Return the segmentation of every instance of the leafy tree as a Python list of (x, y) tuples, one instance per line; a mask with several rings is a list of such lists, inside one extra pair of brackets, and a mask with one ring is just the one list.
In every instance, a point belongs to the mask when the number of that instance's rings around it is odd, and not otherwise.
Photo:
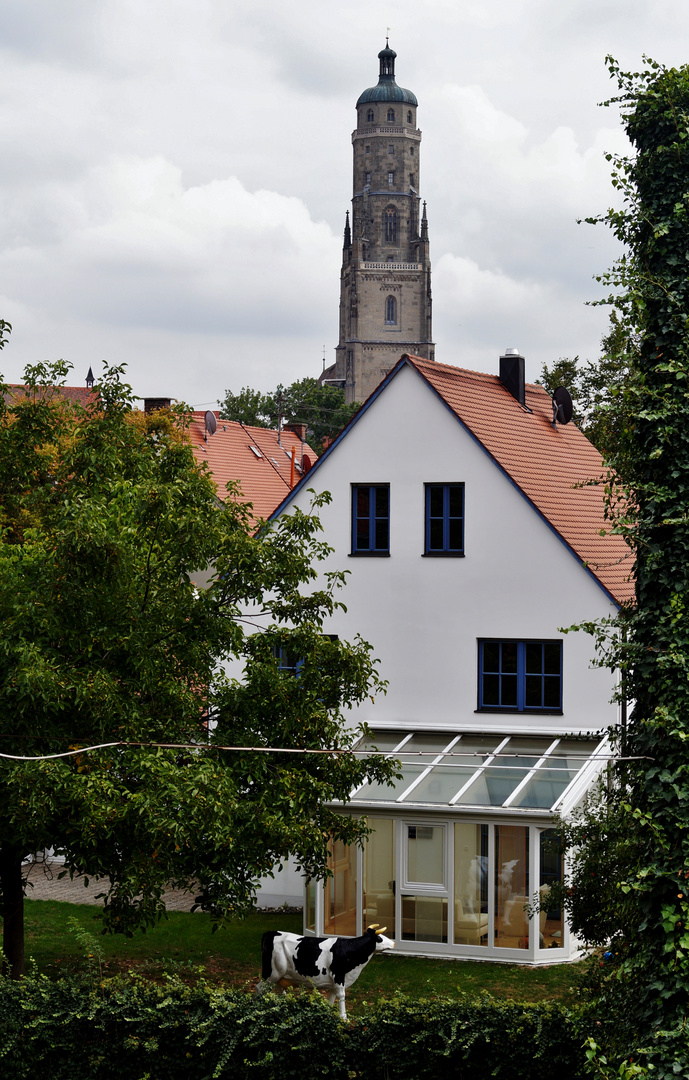
[(12, 328), (10, 323), (3, 319), (0, 319), (0, 351), (6, 345), (8, 336), (11, 332)]
[(297, 381), (287, 387), (279, 385), (274, 392), (264, 395), (245, 386), (236, 396), (228, 390), (221, 404), (222, 418), (275, 429), (280, 418), (283, 424), (306, 424), (306, 437), (317, 454), (322, 454), (324, 438), (334, 438), (346, 425), (360, 406), (357, 402), (346, 406), (344, 390), (328, 385), (319, 385), (315, 378), (308, 377)]
[[(322, 635), (323, 620), (336, 606), (343, 573), (315, 574), (327, 551), (316, 514), (292, 513), (257, 536), (250, 535), (246, 508), (236, 498), (219, 503), (209, 471), (195, 463), (181, 412), (132, 413), (130, 389), (121, 383), (121, 369), (109, 368), (86, 409), (67, 400), (58, 390), (68, 368), (60, 363), (26, 370), (27, 395), (5, 397), (0, 384), (0, 753), (0, 872), (6, 961), (14, 977), (23, 971), (23, 860), (50, 846), (65, 857), (68, 872), (104, 879), (103, 930), (130, 933), (164, 914), (162, 893), (168, 882), (195, 889), (198, 904), (218, 919), (251, 906), (257, 880), (291, 852), (309, 876), (323, 876), (330, 834), (351, 844), (367, 833), (363, 823), (328, 810), (331, 800), (344, 800), (365, 776), (386, 778), (391, 766), (377, 758), (360, 759), (348, 752), (358, 735), (344, 725), (345, 710), (382, 688), (368, 644), (333, 641)], [(303, 657), (299, 678), (279, 667), (281, 650)], [(192, 583), (193, 572), (211, 567), (210, 584), (200, 592)], [(225, 672), (229, 660), (243, 676), (240, 681)], [(268, 753), (224, 748), (276, 748)]]
[(558, 385), (564, 385), (570, 392), (574, 405), (573, 420), (606, 459), (615, 451), (630, 420), (627, 414), (627, 388), (630, 376), (630, 367), (637, 348), (636, 336), (629, 328), (628, 320), (621, 318), (617, 311), (612, 310), (608, 332), (601, 341), (601, 356), (597, 362), (587, 361), (582, 364), (577, 356), (573, 358), (561, 358), (551, 366), (543, 365), (540, 381), (551, 395)]
[(222, 406), (222, 415), (223, 419), (239, 422), (249, 426), (266, 427), (271, 427), (271, 417), (274, 403), (271, 397), (248, 387), (243, 387), (237, 395), (228, 390), (223, 401), (218, 403)]
[(623, 351), (630, 365), (625, 388), (624, 424), (607, 451), (612, 470), (610, 501), (616, 528), (627, 536), (635, 554), (636, 603), (609, 626), (593, 626), (603, 662), (623, 670), (622, 695), (635, 702), (628, 727), (616, 735), (624, 757), (600, 796), (566, 835), (574, 854), (574, 868), (566, 897), (574, 927), (592, 942), (610, 941), (594, 1008), (601, 1034), (590, 1053), (601, 1075), (687, 1076), (689, 1069), (686, 1011), (689, 994), (689, 488), (689, 277), (686, 272), (689, 229), (689, 66), (670, 70), (647, 58), (641, 73), (625, 73), (608, 57), (610, 73), (618, 82), (624, 127), (637, 154), (631, 158), (612, 158), (614, 184), (624, 195), (623, 209), (609, 211), (604, 219), (627, 249), (622, 257), (602, 279), (617, 313), (619, 336), (632, 344)]

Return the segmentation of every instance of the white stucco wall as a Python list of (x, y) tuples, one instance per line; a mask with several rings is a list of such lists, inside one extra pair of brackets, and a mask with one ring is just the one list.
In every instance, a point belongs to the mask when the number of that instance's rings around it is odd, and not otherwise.
[[(349, 610), (334, 615), (324, 630), (351, 639), (358, 632), (373, 645), (382, 676), (390, 681), (387, 696), (365, 703), (354, 718), (376, 723), (508, 730), (571, 731), (599, 729), (615, 721), (616, 707), (609, 703), (613, 682), (610, 672), (591, 668), (592, 640), (585, 633), (562, 635), (558, 628), (613, 613), (614, 608), (606, 594), (413, 369), (405, 366), (366, 411), (333, 453), (325, 459), (307, 486), (330, 491), (334, 501), (320, 512), (327, 541), (336, 549), (327, 566), (350, 571), (342, 597)], [(563, 716), (477, 712), (477, 640), (491, 638), (563, 639)], [(465, 483), (465, 558), (424, 558), (424, 483)], [(351, 484), (390, 484), (390, 558), (351, 557)], [(311, 497), (301, 489), (293, 502), (305, 509)]]

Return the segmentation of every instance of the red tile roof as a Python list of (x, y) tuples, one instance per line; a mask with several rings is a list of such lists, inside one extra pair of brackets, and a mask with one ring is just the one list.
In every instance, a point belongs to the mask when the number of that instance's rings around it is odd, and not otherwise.
[[(215, 480), (220, 498), (225, 498), (227, 482), (238, 480), (244, 500), (253, 504), (253, 519), (268, 518), (289, 492), (292, 474), (291, 453), (295, 452), (294, 484), (298, 483), (303, 474), (299, 467), (302, 463), (302, 442), (291, 430), (283, 429), (279, 446), (277, 431), (244, 425), (238, 422), (221, 420), (219, 412), (214, 413), (217, 423), (216, 432), (206, 437), (205, 412), (194, 412), (189, 431), (196, 459), (207, 462)], [(304, 466), (316, 462), (316, 455), (308, 444), (304, 444)]]
[(622, 537), (609, 533), (610, 523), (605, 520), (603, 486), (586, 484), (603, 476), (602, 458), (596, 449), (573, 423), (552, 427), (552, 400), (542, 385), (526, 384), (525, 409), (502, 384), (497, 376), (454, 367), (412, 356), (403, 357), (441, 397), (482, 446), (617, 602), (621, 604), (634, 598), (632, 552)]
[[(53, 394), (58, 394), (68, 400), (80, 404), (85, 407), (95, 399), (96, 395), (93, 390), (82, 386), (61, 386), (38, 387), (38, 391), (45, 392), (49, 391)], [(27, 387), (23, 384), (6, 384), (5, 391), (5, 400), (18, 399), (26, 395)]]

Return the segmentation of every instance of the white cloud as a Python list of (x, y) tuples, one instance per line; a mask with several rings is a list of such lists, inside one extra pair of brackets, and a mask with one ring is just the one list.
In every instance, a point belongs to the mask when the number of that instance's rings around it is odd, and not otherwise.
[(3, 369), (17, 376), (24, 362), (63, 355), (85, 369), (102, 358), (130, 361), (131, 378), (141, 393), (167, 392), (199, 403), (246, 382), (267, 387), (319, 370), (324, 341), (330, 361), (337, 334), (341, 228), (351, 195), (351, 133), (358, 93), (375, 82), (386, 25), (392, 20), (391, 43), (398, 53), (398, 82), (417, 93), (422, 131), (421, 193), (429, 201), (437, 357), (493, 367), (498, 353), (510, 343), (532, 358), (595, 352), (605, 314), (582, 303), (597, 292), (591, 279), (619, 253), (606, 230), (577, 226), (575, 219), (604, 210), (613, 197), (603, 150), (625, 151), (616, 113), (597, 110), (596, 103), (614, 92), (602, 59), (609, 51), (634, 70), (645, 52), (671, 65), (685, 61), (689, 10), (683, 0), (571, 0), (563, 6), (544, 0), (429, 0), (421, 15), (413, 0), (398, 0), (393, 13), (381, 0), (345, 0), (335, 8), (308, 0), (146, 0), (0, 0), (0, 139), (4, 148), (0, 194), (0, 315), (15, 323), (11, 343), (2, 353)]

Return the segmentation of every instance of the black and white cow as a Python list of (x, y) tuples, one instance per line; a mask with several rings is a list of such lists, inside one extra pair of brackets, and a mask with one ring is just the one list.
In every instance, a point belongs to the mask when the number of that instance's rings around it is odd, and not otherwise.
[[(340, 1016), (346, 1020), (345, 992), (356, 980), (374, 953), (394, 949), (394, 942), (377, 929), (377, 924), (368, 928), (362, 936), (356, 938), (303, 936), (279, 931), (267, 931), (262, 938), (262, 983), (273, 983), (282, 989), (305, 984), (327, 990), (330, 1003), (338, 1002)], [(263, 988), (259, 985), (257, 993)]]

